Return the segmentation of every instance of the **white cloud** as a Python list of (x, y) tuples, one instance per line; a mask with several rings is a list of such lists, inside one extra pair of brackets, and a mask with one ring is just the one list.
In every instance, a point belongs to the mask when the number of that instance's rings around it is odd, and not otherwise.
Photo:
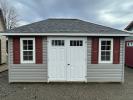
[(100, 0), (77, 0), (75, 3), (75, 0), (9, 0), (9, 1), (15, 7), (17, 11), (20, 16), (19, 17), (23, 20), (19, 22), (20, 25), (24, 25), (25, 24), (34, 22), (49, 18), (80, 18), (84, 20), (97, 23), (120, 29), (124, 28), (125, 24), (129, 23), (132, 19), (133, 21), (133, 1), (131, 0)]
[(131, 15), (132, 17), (133, 15), (133, 13), (126, 16), (120, 16), (122, 17), (114, 16), (116, 15), (112, 13), (111, 14), (109, 10), (102, 10), (104, 11), (100, 11), (99, 14), (99, 20), (112, 24), (122, 23), (126, 23), (127, 21), (131, 21), (132, 19)]

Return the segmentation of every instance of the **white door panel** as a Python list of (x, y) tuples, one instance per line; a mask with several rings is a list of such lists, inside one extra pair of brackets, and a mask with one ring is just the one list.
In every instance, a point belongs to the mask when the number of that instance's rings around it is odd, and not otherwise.
[(65, 59), (66, 61), (65, 53), (65, 49), (61, 48), (63, 49), (55, 49), (51, 48), (54, 50), (51, 50), (51, 52), (49, 62), (53, 62), (51, 63), (49, 63), (49, 69), (50, 71), (49, 72), (51, 80), (64, 80), (66, 76), (65, 72), (66, 68), (65, 67), (66, 63)]
[(85, 62), (86, 58), (86, 54), (85, 56), (86, 52), (85, 44), (86, 44), (84, 39), (80, 38), (76, 39), (78, 38), (72, 38), (74, 39), (69, 39), (71, 40), (69, 41), (74, 40), (78, 41), (79, 40), (83, 42), (82, 45), (83, 46), (70, 46), (69, 51), (69, 55), (68, 53), (69, 57), (70, 67), (71, 68), (70, 73), (71, 71), (70, 81), (85, 81), (85, 77), (86, 65), (86, 60)]
[(66, 67), (66, 51), (65, 46), (52, 46), (52, 42), (50, 41), (53, 39), (49, 39), (48, 52), (48, 68), (49, 80), (54, 81), (65, 81), (66, 79), (66, 71), (65, 73)]

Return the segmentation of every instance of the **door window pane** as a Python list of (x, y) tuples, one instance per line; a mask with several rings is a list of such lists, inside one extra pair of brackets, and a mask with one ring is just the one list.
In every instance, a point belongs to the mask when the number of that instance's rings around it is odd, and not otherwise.
[(70, 40), (70, 46), (83, 46), (83, 41), (81, 40)]
[(83, 41), (80, 41), (80, 46), (84, 45), (83, 44)]
[(64, 40), (52, 40), (52, 46), (64, 46)]

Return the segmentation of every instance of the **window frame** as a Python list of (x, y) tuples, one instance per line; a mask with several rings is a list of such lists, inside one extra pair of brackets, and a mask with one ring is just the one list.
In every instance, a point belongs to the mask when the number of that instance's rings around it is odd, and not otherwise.
[[(113, 38), (99, 38), (99, 63), (113, 63)], [(104, 41), (111, 41), (111, 45), (110, 54), (110, 61), (102, 61), (101, 58), (101, 50), (102, 52), (101, 47), (101, 42)]]
[[(35, 38), (20, 38), (20, 50), (21, 56), (20, 54), (21, 58), (20, 56), (21, 60), (21, 63), (35, 63)], [(32, 40), (33, 42), (33, 50), (30, 51), (33, 51), (33, 60), (31, 61), (32, 60), (27, 61), (29, 60), (25, 61), (23, 59), (23, 51), (26, 51), (24, 50), (23, 49), (23, 40)]]

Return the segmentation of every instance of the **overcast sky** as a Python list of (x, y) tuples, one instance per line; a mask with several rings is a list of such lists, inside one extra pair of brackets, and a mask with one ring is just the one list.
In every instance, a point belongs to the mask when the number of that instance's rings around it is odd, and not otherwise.
[(52, 18), (76, 18), (91, 22), (104, 25), (107, 26), (119, 29), (124, 29), (127, 25), (129, 22), (133, 20), (133, 0), (9, 0), (10, 5), (14, 6), (16, 9), (19, 16), (20, 21), (19, 24), (22, 25), (34, 22), (45, 19)]

